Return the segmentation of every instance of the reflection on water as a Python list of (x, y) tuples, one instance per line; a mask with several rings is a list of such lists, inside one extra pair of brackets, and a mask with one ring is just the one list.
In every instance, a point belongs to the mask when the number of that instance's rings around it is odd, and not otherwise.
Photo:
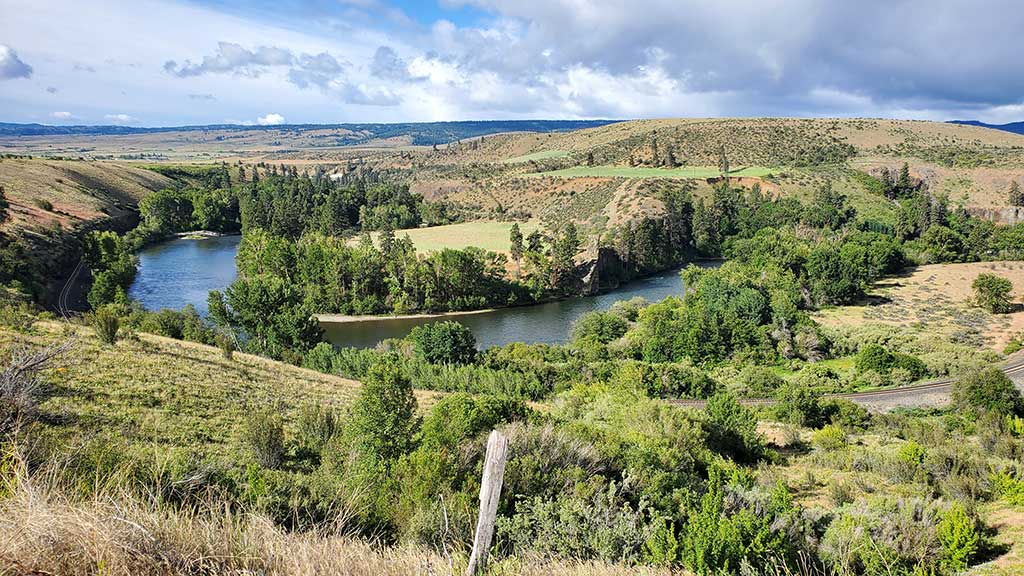
[[(224, 290), (236, 277), (235, 258), (240, 236), (228, 237), (174, 240), (149, 247), (139, 253), (139, 272), (128, 295), (139, 301), (149, 310), (167, 308), (180, 309), (192, 303), (204, 316), (207, 310), (207, 295), (210, 290)], [(585, 312), (608, 309), (614, 302), (640, 296), (653, 303), (670, 295), (682, 295), (683, 285), (678, 271), (671, 271), (631, 283), (615, 291), (592, 297), (576, 298), (542, 304), (453, 317), (473, 331), (481, 348), (515, 342), (563, 344), (566, 340), (573, 322)], [(339, 346), (372, 347), (383, 339), (404, 337), (414, 326), (439, 320), (429, 319), (378, 320), (325, 325), (325, 339)]]
[(157, 310), (165, 308), (181, 309), (188, 304), (193, 304), (204, 316), (207, 311), (207, 293), (212, 290), (223, 290), (236, 279), (235, 256), (241, 236), (226, 236), (213, 238), (171, 240), (147, 247), (138, 254), (139, 264), (137, 276), (129, 290), (129, 296), (141, 302), (147, 310)]
[[(608, 309), (617, 301), (630, 299), (639, 296), (653, 302), (671, 295), (682, 296), (683, 284), (678, 270), (662, 274), (633, 282), (617, 290), (599, 296), (576, 298), (530, 306), (503, 309), (477, 314), (455, 316), (451, 318), (469, 327), (473, 332), (481, 348), (517, 342), (558, 344), (566, 341), (573, 322), (586, 312)], [(338, 346), (371, 347), (384, 339), (404, 337), (416, 325), (439, 321), (435, 318), (425, 319), (379, 320), (324, 325), (325, 339)]]

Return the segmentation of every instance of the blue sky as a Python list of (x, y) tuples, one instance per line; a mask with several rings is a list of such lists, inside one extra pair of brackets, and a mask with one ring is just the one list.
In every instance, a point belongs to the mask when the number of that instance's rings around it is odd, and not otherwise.
[(997, 123), (1024, 119), (1023, 4), (1017, 0), (861, 0), (857, 2), (782, 0), (349, 0), (0, 0), (0, 121), (63, 124), (120, 124), (145, 126), (220, 123), (332, 123), (534, 118), (623, 118), (730, 116), (859, 116), (934, 119), (975, 118)]

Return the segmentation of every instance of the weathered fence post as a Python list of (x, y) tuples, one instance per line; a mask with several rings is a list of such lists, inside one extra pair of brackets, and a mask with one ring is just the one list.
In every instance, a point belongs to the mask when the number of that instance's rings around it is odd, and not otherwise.
[(474, 576), (485, 568), (494, 530), (497, 510), (502, 486), (508, 448), (508, 439), (495, 429), (489, 436), (486, 453), (481, 485), (480, 498), (480, 511), (471, 554), (466, 572), (466, 576)]

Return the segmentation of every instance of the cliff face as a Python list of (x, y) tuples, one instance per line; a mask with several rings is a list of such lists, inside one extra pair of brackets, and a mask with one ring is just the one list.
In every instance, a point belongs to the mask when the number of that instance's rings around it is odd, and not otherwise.
[(976, 207), (967, 209), (971, 215), (989, 220), (997, 224), (1012, 225), (1018, 224), (1024, 221), (1024, 207), (1018, 207), (1009, 206), (997, 208), (984, 208)]
[(615, 250), (606, 247), (588, 249), (583, 256), (583, 263), (577, 267), (577, 272), (580, 279), (580, 294), (585, 295), (592, 295), (617, 288), (622, 283), (628, 280), (627, 272), (623, 263)]

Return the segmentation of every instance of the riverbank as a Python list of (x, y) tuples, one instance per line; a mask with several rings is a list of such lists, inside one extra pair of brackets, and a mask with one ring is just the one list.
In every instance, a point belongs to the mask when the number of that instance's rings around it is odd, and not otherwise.
[(330, 314), (317, 314), (312, 317), (322, 324), (339, 324), (380, 321), (393, 320), (414, 320), (437, 319), (489, 313), (498, 310), (497, 308), (488, 308), (484, 309), (465, 311), (458, 311), (438, 313), (426, 313), (399, 315), (352, 315)]

